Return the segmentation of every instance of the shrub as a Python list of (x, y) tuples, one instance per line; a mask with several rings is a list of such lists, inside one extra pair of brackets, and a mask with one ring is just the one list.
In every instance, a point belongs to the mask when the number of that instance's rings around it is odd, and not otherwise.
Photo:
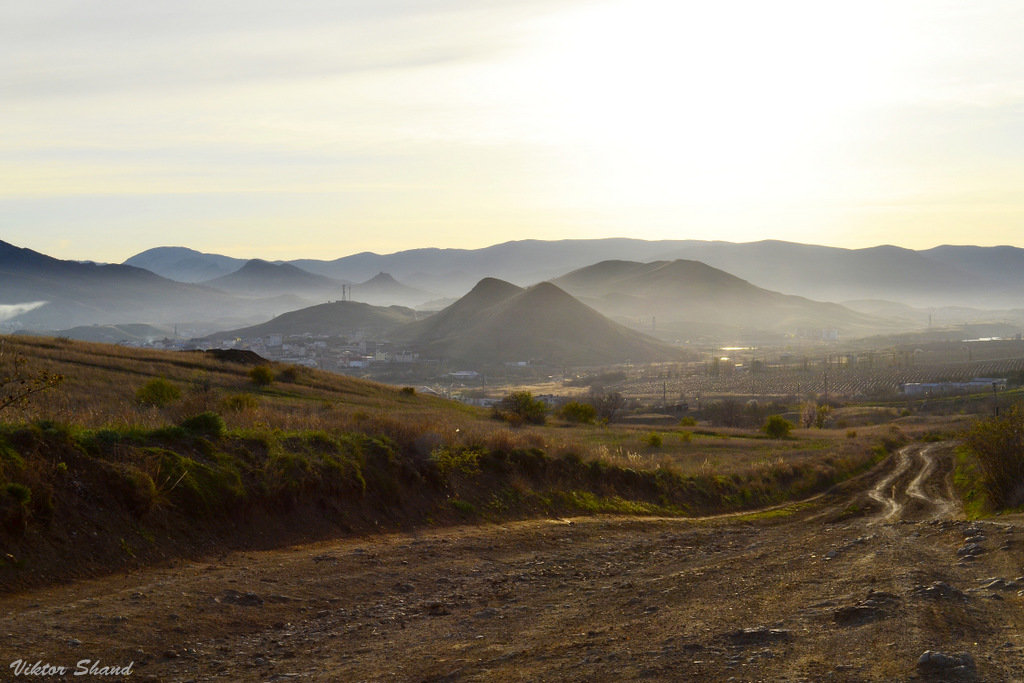
[(5, 490), (7, 495), (20, 505), (27, 506), (31, 500), (31, 489), (23, 484), (11, 483), (6, 485)]
[(646, 437), (645, 442), (649, 447), (654, 448), (660, 448), (663, 444), (663, 438), (661, 434), (653, 432)]
[(154, 378), (138, 389), (136, 393), (136, 401), (141, 405), (155, 407), (163, 407), (168, 405), (179, 399), (181, 395), (181, 390), (175, 385), (169, 381), (163, 378)]
[(225, 424), (220, 415), (211, 411), (207, 411), (183, 420), (179, 425), (186, 431), (196, 435), (215, 437), (221, 436), (225, 430)]
[(557, 413), (558, 416), (566, 421), (583, 424), (589, 424), (593, 423), (597, 415), (597, 411), (593, 405), (576, 401), (570, 401), (562, 406)]
[(1013, 406), (1003, 416), (980, 420), (966, 434), (965, 445), (976, 459), (981, 472), (982, 484), (987, 491), (993, 504), (998, 508), (1014, 507), (1024, 504), (1024, 410), (1019, 406)]
[(250, 369), (249, 374), (250, 379), (254, 385), (261, 387), (269, 386), (274, 380), (274, 374), (270, 367), (265, 365), (259, 365)]
[(414, 387), (406, 386), (401, 389), (401, 394), (407, 396), (414, 396), (416, 392)]
[(679, 423), (680, 426), (695, 426), (698, 424), (696, 419), (691, 416), (686, 416), (681, 419)]
[(544, 402), (534, 398), (529, 390), (512, 393), (501, 400), (495, 407), (494, 412), (495, 416), (513, 424), (520, 424), (525, 421), (534, 424), (545, 424), (547, 408)]
[(767, 418), (762, 429), (767, 436), (774, 439), (781, 439), (789, 437), (793, 424), (786, 420), (780, 415), (774, 415)]
[(259, 397), (248, 393), (241, 393), (228, 396), (221, 401), (221, 408), (226, 411), (233, 412), (241, 412), (259, 407)]

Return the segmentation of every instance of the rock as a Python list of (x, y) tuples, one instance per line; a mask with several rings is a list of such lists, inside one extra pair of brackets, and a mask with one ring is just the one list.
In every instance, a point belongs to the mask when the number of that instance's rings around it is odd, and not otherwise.
[(1011, 581), (998, 577), (993, 577), (988, 579), (983, 579), (981, 588), (992, 590), (1002, 590), (1006, 591), (1011, 590), (1016, 590), (1021, 588), (1021, 584), (1016, 581)]
[(957, 550), (957, 556), (961, 558), (971, 556), (976, 556), (985, 552), (985, 550), (978, 543), (968, 543)]
[(959, 680), (974, 680), (977, 675), (974, 659), (969, 653), (951, 654), (928, 650), (921, 655), (917, 662), (917, 670), (920, 675), (932, 678), (939, 678)]
[(910, 594), (914, 597), (935, 600), (949, 600), (966, 601), (967, 597), (962, 591), (942, 581), (937, 581), (926, 587), (920, 585), (911, 590)]
[(230, 589), (225, 591), (224, 595), (219, 600), (219, 602), (241, 606), (259, 606), (263, 605), (264, 601), (261, 597), (254, 593), (241, 593), (234, 590)]
[(762, 626), (760, 627), (742, 629), (726, 634), (727, 639), (734, 645), (744, 646), (768, 644), (779, 642), (786, 642), (792, 639), (792, 635), (791, 631), (782, 629), (774, 629)]
[(492, 607), (487, 607), (474, 614), (472, 618), (479, 619), (487, 619), (496, 617), (499, 613), (498, 610)]
[(406, 583), (399, 583), (394, 586), (394, 590), (399, 593), (409, 593), (414, 592), (415, 588), (412, 584)]
[(881, 591), (871, 590), (865, 599), (851, 606), (840, 607), (833, 612), (833, 618), (836, 623), (845, 626), (854, 626), (881, 619), (890, 616), (888, 610), (899, 604), (899, 599), (896, 595)]
[(424, 605), (423, 609), (426, 614), (430, 616), (442, 616), (450, 614), (450, 612), (445, 604), (440, 602), (433, 602)]

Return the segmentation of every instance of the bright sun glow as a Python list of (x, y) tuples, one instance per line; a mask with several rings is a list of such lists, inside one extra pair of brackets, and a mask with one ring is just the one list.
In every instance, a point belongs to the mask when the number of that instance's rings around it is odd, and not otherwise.
[(895, 89), (894, 72), (903, 47), (892, 31), (899, 17), (880, 12), (881, 6), (806, 2), (685, 3), (650, 1), (604, 3), (562, 16), (548, 27), (547, 44), (535, 54), (527, 72), (537, 79), (531, 93), (549, 123), (544, 129), (562, 144), (575, 145), (581, 152), (576, 187), (588, 191), (588, 201), (624, 202), (635, 205), (735, 202), (787, 201), (825, 191), (821, 167), (843, 151), (859, 118)]

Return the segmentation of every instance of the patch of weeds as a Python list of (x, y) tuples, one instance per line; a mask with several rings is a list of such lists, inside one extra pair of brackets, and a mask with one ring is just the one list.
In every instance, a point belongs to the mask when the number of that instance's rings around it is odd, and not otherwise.
[(969, 519), (977, 519), (988, 515), (991, 509), (991, 505), (980, 466), (969, 450), (961, 446), (956, 449), (954, 456), (955, 460), (953, 478), (954, 487), (963, 501), (965, 516)]
[(442, 446), (433, 450), (430, 456), (430, 460), (442, 475), (447, 476), (453, 473), (459, 473), (470, 476), (475, 476), (481, 472), (480, 465), (481, 458), (484, 454), (482, 450), (477, 448), (470, 448)]
[(223, 435), (226, 428), (223, 418), (215, 412), (210, 411), (206, 411), (185, 419), (180, 423), (180, 427), (187, 432), (194, 435), (199, 436), (211, 437), (215, 438)]
[(230, 412), (243, 412), (249, 410), (253, 410), (259, 407), (260, 403), (259, 397), (249, 393), (237, 393), (224, 398), (220, 404), (223, 411)]
[(161, 408), (169, 405), (180, 398), (181, 394), (181, 389), (166, 379), (158, 377), (149, 381), (136, 391), (136, 402), (144, 406)]
[(450, 502), (451, 506), (461, 514), (467, 516), (475, 515), (476, 511), (476, 507), (470, 502), (459, 499), (451, 499)]

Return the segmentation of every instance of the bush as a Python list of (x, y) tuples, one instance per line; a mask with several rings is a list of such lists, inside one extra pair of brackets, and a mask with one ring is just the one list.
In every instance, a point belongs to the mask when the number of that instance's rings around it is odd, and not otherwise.
[(762, 429), (767, 436), (774, 439), (781, 439), (789, 437), (790, 432), (793, 427), (792, 423), (786, 420), (781, 415), (774, 415), (767, 418)]
[(545, 424), (547, 408), (544, 402), (534, 398), (529, 390), (513, 393), (501, 400), (495, 407), (495, 416), (513, 424), (520, 424), (525, 421), (534, 424)]
[(192, 434), (213, 437), (219, 437), (225, 432), (225, 424), (220, 415), (211, 411), (207, 411), (188, 418), (179, 423), (181, 428)]
[(679, 423), (680, 426), (695, 426), (698, 424), (696, 419), (692, 416), (688, 416), (682, 418)]
[(270, 367), (265, 365), (259, 365), (252, 368), (249, 372), (250, 379), (254, 385), (261, 387), (269, 386), (274, 380), (274, 374)]
[(597, 416), (597, 412), (594, 406), (589, 404), (576, 401), (570, 401), (562, 406), (557, 413), (558, 416), (566, 421), (583, 424), (589, 424), (593, 423)]
[(8, 483), (5, 488), (6, 494), (16, 502), (23, 506), (27, 506), (31, 500), (31, 489), (24, 485), (16, 483)]
[(259, 397), (248, 393), (241, 393), (229, 396), (221, 401), (221, 406), (223, 410), (231, 412), (241, 412), (259, 407)]
[(1024, 504), (1024, 410), (1019, 406), (1013, 406), (1003, 416), (978, 421), (966, 434), (965, 444), (969, 451), (976, 459), (981, 472), (982, 484), (987, 491), (991, 501), (997, 508), (1017, 507)]
[(401, 394), (408, 396), (414, 396), (416, 392), (414, 387), (406, 386), (401, 389)]
[(648, 446), (655, 449), (660, 448), (663, 444), (663, 438), (661, 434), (653, 432), (646, 437), (645, 442)]
[(138, 389), (136, 393), (136, 400), (140, 405), (154, 407), (163, 407), (168, 405), (179, 399), (181, 395), (181, 390), (169, 381), (163, 378), (154, 378)]

